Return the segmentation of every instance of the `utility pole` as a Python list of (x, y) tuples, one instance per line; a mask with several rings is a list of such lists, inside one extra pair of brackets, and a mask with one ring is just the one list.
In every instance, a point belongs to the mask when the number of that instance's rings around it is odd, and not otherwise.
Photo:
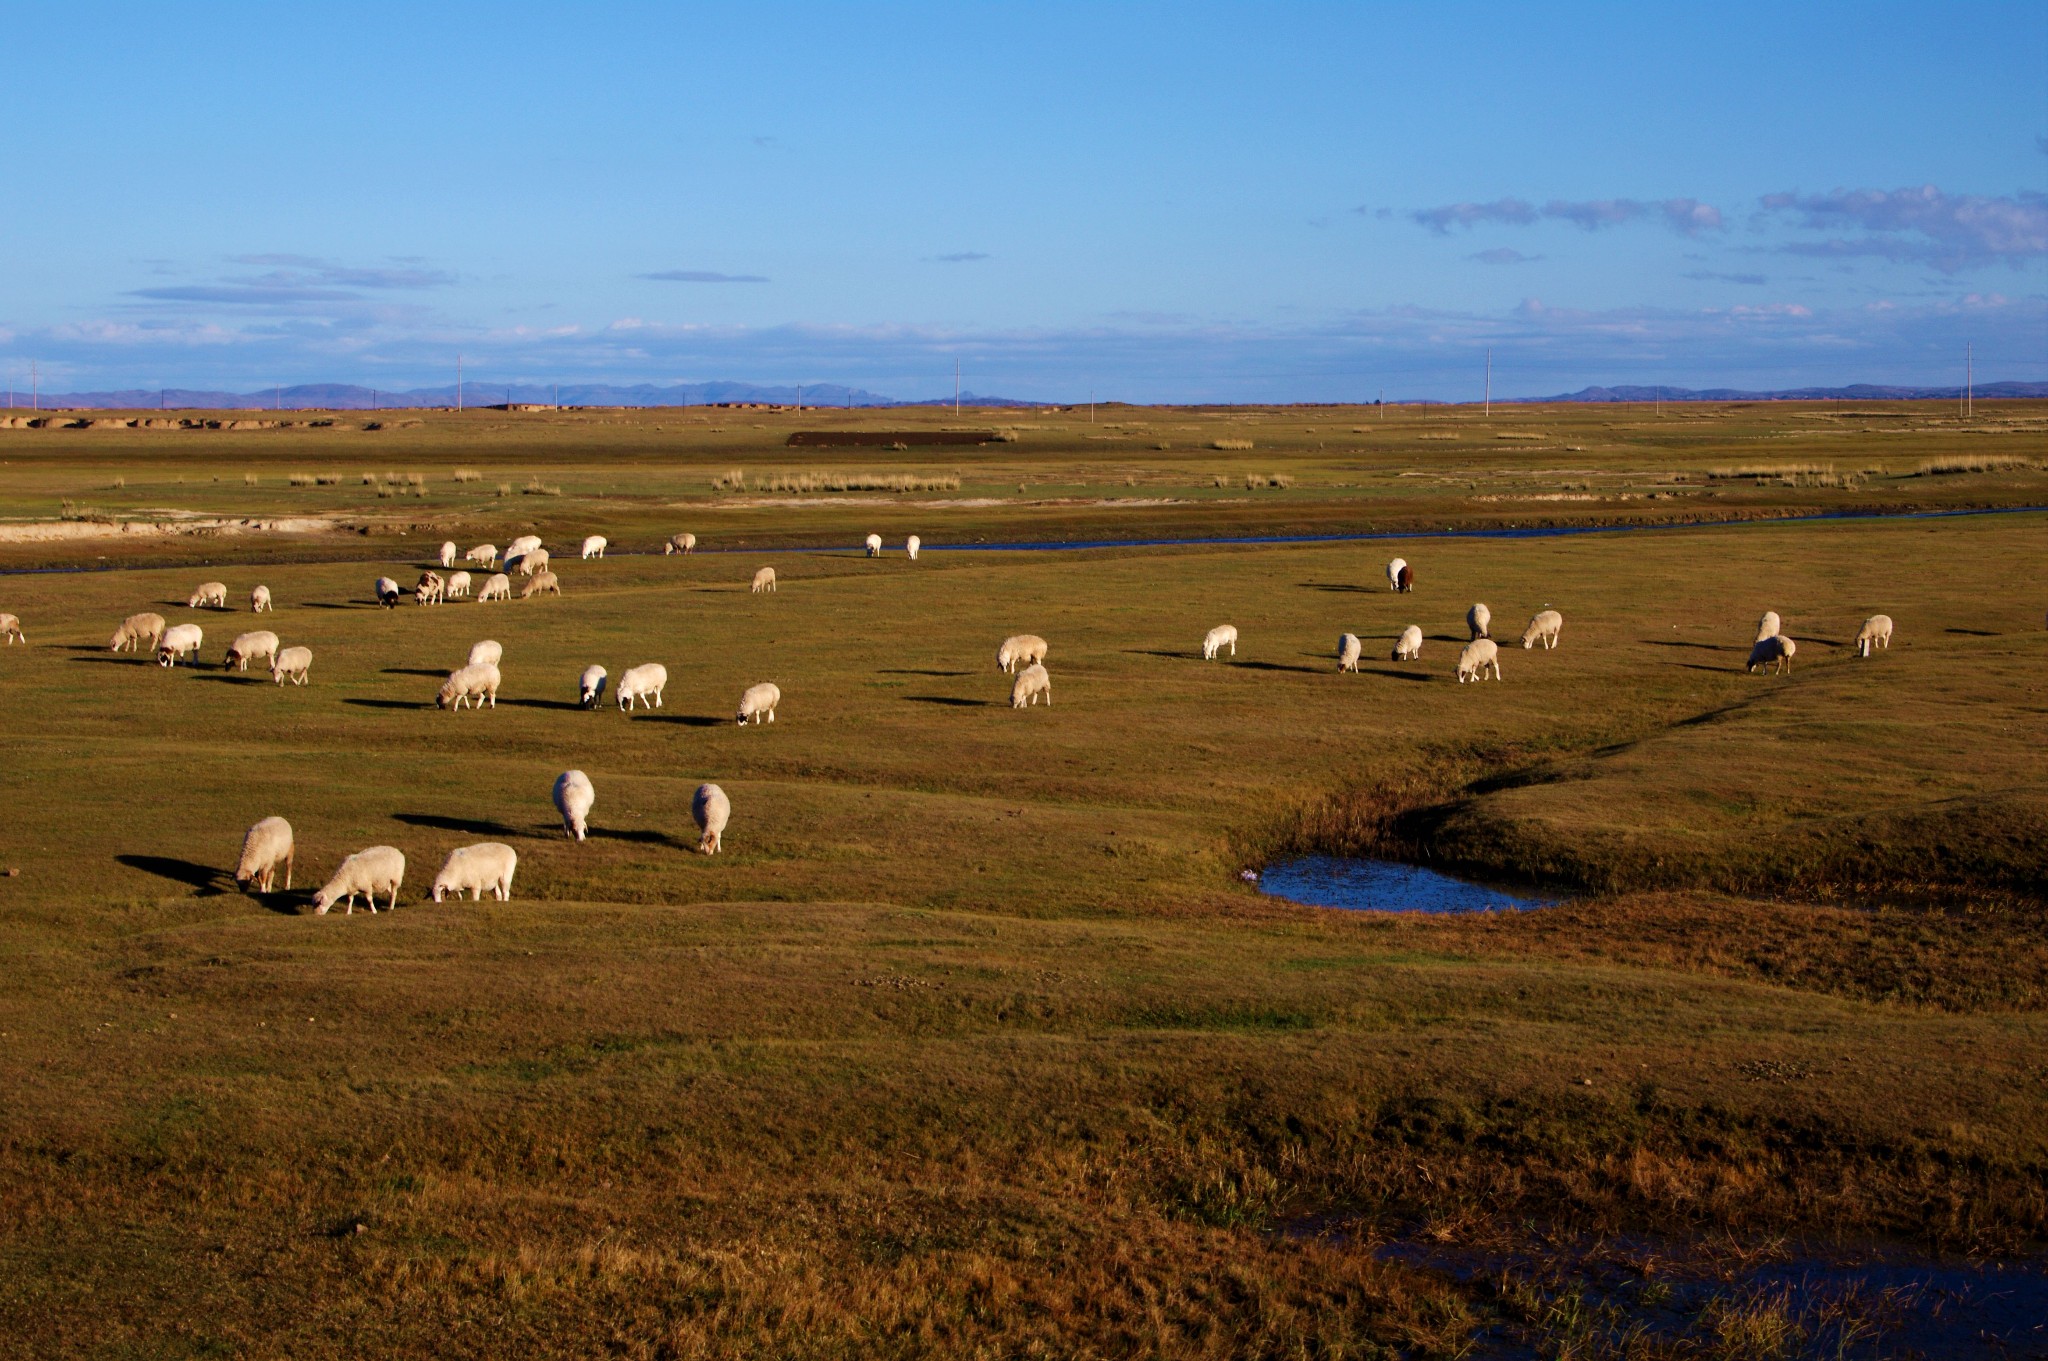
[(1093, 425), (1094, 391), (1091, 387), (1089, 398), (1089, 423)]
[(459, 414), (463, 408), (462, 377), (462, 356), (458, 354), (456, 362), (457, 377), (456, 388), (456, 408)]
[(1973, 418), (1974, 412), (1973, 377), (1973, 343), (1966, 343), (1965, 419)]
[(957, 420), (960, 412), (960, 361), (956, 355), (955, 393), (954, 412)]
[(796, 388), (796, 414), (800, 415), (802, 411), (801, 391), (802, 392), (800, 383)]
[(31, 361), (32, 410), (39, 410), (39, 376), (36, 360)]
[(1484, 414), (1490, 418), (1490, 397), (1491, 347), (1489, 347), (1486, 354)]

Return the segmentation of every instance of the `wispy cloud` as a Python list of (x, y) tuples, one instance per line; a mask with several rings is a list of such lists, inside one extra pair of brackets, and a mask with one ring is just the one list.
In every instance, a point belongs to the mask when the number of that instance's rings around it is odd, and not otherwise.
[(1538, 255), (1531, 255), (1506, 247), (1498, 247), (1475, 253), (1466, 258), (1490, 265), (1509, 265), (1539, 261), (1545, 257)]
[(1609, 199), (1582, 201), (1550, 200), (1539, 208), (1523, 199), (1505, 198), (1488, 203), (1460, 203), (1411, 211), (1411, 220), (1440, 235), (1447, 234), (1455, 227), (1469, 229), (1482, 224), (1528, 226), (1542, 219), (1563, 220), (1589, 232), (1646, 219), (1686, 236), (1724, 229), (1724, 218), (1717, 208), (1688, 197), (1659, 200)]
[(771, 281), (767, 276), (734, 274), (700, 270), (670, 270), (637, 274), (636, 278), (653, 281), (706, 284), (763, 284)]
[[(363, 298), (360, 290), (416, 290), (453, 285), (457, 277), (449, 271), (425, 267), (413, 260), (382, 266), (349, 266), (296, 254), (268, 253), (229, 257), (231, 263), (266, 268), (265, 274), (227, 275), (196, 284), (159, 286), (128, 291), (127, 295), (151, 303), (175, 303), (245, 307), (288, 307), (297, 305), (357, 302)], [(165, 272), (160, 263), (153, 272)]]
[(1707, 270), (1696, 270), (1685, 273), (1682, 277), (1697, 281), (1714, 281), (1732, 283), (1749, 286), (1762, 286), (1769, 282), (1768, 277), (1758, 273), (1729, 273)]
[(1824, 194), (1774, 193), (1761, 198), (1758, 222), (1788, 218), (1797, 230), (1821, 232), (1848, 230), (1864, 234), (1787, 242), (1778, 249), (1791, 254), (1822, 257), (1870, 256), (1923, 263), (1948, 273), (1970, 266), (2002, 262), (2015, 267), (2048, 254), (2048, 196), (2031, 190), (2008, 196), (1950, 195), (1932, 185), (1894, 190), (1838, 189)]
[(989, 253), (973, 251), (965, 251), (926, 257), (928, 262), (949, 263), (967, 263), (983, 261), (993, 258)]

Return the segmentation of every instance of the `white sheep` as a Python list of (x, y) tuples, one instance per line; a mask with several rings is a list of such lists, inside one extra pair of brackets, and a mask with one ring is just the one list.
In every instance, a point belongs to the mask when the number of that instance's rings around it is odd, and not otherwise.
[(883, 539), (878, 533), (870, 533), (866, 538), (865, 542), (866, 556), (873, 558), (881, 556), (883, 548)]
[(470, 549), (465, 556), (466, 562), (485, 567), (495, 567), (498, 557), (498, 550), (494, 544), (480, 544)]
[(1491, 614), (1489, 607), (1483, 603), (1475, 603), (1467, 612), (1466, 620), (1471, 639), (1476, 640), (1489, 637)]
[(397, 607), (401, 594), (401, 588), (397, 581), (387, 576), (381, 576), (376, 579), (373, 590), (378, 604), (389, 609)]
[(551, 560), (547, 549), (535, 547), (517, 555), (508, 555), (505, 564), (508, 571), (516, 571), (520, 576), (530, 577), (546, 568)]
[(1408, 566), (1405, 559), (1397, 557), (1387, 562), (1386, 573), (1391, 590), (1399, 594), (1404, 588), (1402, 578)]
[(473, 707), (480, 711), (487, 701), (491, 708), (495, 709), (495, 696), (501, 684), (501, 674), (497, 665), (480, 663), (461, 667), (452, 672), (436, 694), (436, 708), (452, 710)]
[(228, 646), (222, 668), (246, 672), (251, 661), (259, 657), (266, 659), (274, 665), (281, 641), (276, 633), (266, 629), (239, 634)]
[(1553, 649), (1558, 642), (1563, 621), (1561, 613), (1552, 609), (1543, 609), (1533, 616), (1520, 641), (1525, 650), (1532, 649), (1540, 640), (1547, 651)]
[(437, 572), (427, 571), (421, 575), (415, 589), (416, 602), (422, 605), (445, 602), (446, 582)]
[(486, 581), (475, 597), (476, 603), (483, 603), (494, 600), (509, 600), (511, 596), (510, 577), (503, 573), (493, 573)]
[(459, 847), (450, 852), (432, 887), (432, 901), (440, 902), (451, 893), (459, 900), (466, 891), (475, 900), (480, 900), (487, 890), (499, 901), (508, 901), (518, 859), (516, 851), (502, 843), (491, 842)]
[(471, 574), (465, 570), (458, 570), (451, 573), (446, 581), (445, 598), (450, 600), (467, 597), (470, 593), (472, 581)]
[(525, 535), (515, 538), (504, 550), (504, 558), (508, 567), (513, 559), (542, 546), (542, 539), (536, 535)]
[(561, 591), (557, 575), (552, 570), (544, 570), (535, 574), (521, 589), (520, 598), (524, 599), (537, 594), (553, 594), (560, 597)]
[(274, 608), (271, 589), (266, 585), (258, 584), (251, 591), (251, 613), (274, 612)]
[(203, 642), (203, 632), (199, 625), (183, 624), (168, 628), (162, 633), (157, 645), (157, 658), (160, 665), (170, 667), (189, 653), (196, 657)]
[(700, 851), (708, 855), (718, 853), (722, 846), (722, 833), (728, 824), (731, 808), (729, 799), (720, 786), (706, 782), (696, 790), (692, 804), (692, 816), (700, 831)]
[(1049, 674), (1042, 664), (1034, 663), (1018, 673), (1012, 687), (1011, 701), (1013, 709), (1028, 707), (1036, 703), (1039, 696), (1043, 696), (1047, 707), (1051, 707), (1052, 698)]
[(603, 559), (609, 541), (604, 535), (592, 535), (583, 539), (581, 547), (581, 558), (587, 560), (592, 558)]
[(1338, 668), (1339, 672), (1350, 671), (1356, 673), (1362, 653), (1362, 642), (1355, 634), (1347, 632), (1340, 635), (1337, 652)]
[(1796, 653), (1796, 641), (1781, 634), (1773, 634), (1754, 643), (1745, 669), (1752, 673), (1762, 668), (1781, 674), (1790, 673), (1791, 660)]
[(383, 891), (389, 894), (388, 907), (395, 909), (396, 897), (404, 876), (406, 858), (394, 847), (381, 845), (368, 848), (346, 857), (326, 884), (315, 893), (312, 904), (317, 915), (325, 915), (336, 901), (344, 902), (345, 914), (352, 915), (354, 897), (359, 893), (367, 895), (369, 910), (374, 914), (378, 911), (375, 900), (377, 893)]
[(1203, 660), (1214, 660), (1226, 646), (1234, 659), (1239, 630), (1233, 625), (1220, 625), (1210, 630), (1205, 636), (1202, 647)]
[(154, 612), (142, 612), (130, 616), (117, 628), (110, 641), (110, 651), (139, 650), (145, 638), (153, 651), (166, 627), (166, 621), (163, 616)]
[(1390, 659), (1397, 661), (1413, 661), (1418, 659), (1424, 639), (1421, 629), (1415, 625), (1409, 625), (1400, 633)]
[(777, 589), (777, 575), (774, 567), (764, 566), (754, 574), (751, 586), (752, 593), (775, 593)]
[(444, 569), (453, 568), (459, 553), (458, 545), (453, 541), (445, 541), (440, 547), (438, 558), (438, 565)]
[(604, 666), (592, 664), (582, 672), (578, 682), (579, 706), (585, 709), (595, 709), (599, 704), (608, 679), (608, 674)]
[(781, 700), (780, 688), (772, 683), (764, 682), (749, 687), (742, 695), (736, 717), (737, 724), (746, 725), (750, 718), (757, 727), (765, 714), (767, 723), (775, 723), (775, 711)]
[(1027, 634), (1010, 636), (999, 647), (997, 657), (998, 669), (1006, 673), (1012, 673), (1017, 666), (1042, 662), (1048, 654), (1049, 646), (1042, 637)]
[(580, 842), (586, 840), (588, 815), (594, 804), (594, 788), (588, 776), (582, 770), (569, 770), (559, 776), (553, 787), (553, 801), (562, 818), (565, 834), (574, 840)]
[(917, 560), (921, 547), (921, 539), (919, 535), (909, 535), (906, 541), (906, 550), (908, 558), (913, 561)]
[(1461, 684), (1471, 680), (1484, 680), (1490, 670), (1493, 679), (1499, 681), (1501, 677), (1498, 659), (1498, 646), (1493, 640), (1486, 638), (1475, 638), (1462, 650), (1457, 666), (1457, 679)]
[(495, 640), (486, 639), (473, 644), (466, 659), (466, 665), (488, 664), (494, 666), (501, 666), (503, 658), (503, 645)]
[(1781, 619), (1776, 611), (1766, 610), (1760, 617), (1754, 640), (1755, 643), (1761, 643), (1768, 638), (1776, 636), (1781, 632)]
[(281, 649), (273, 659), (271, 674), (274, 683), (282, 685), (288, 676), (297, 685), (306, 685), (312, 658), (312, 651), (304, 646), (294, 646)]
[(1894, 625), (1891, 618), (1884, 614), (1876, 614), (1867, 619), (1860, 628), (1855, 641), (1855, 647), (1860, 657), (1868, 658), (1876, 648), (1888, 649)]
[(685, 532), (671, 536), (664, 544), (664, 555), (671, 555), (677, 553), (690, 554), (696, 545), (696, 535)]
[(615, 691), (619, 709), (624, 710), (634, 709), (651, 696), (651, 707), (660, 708), (668, 676), (665, 666), (657, 662), (630, 667), (619, 679)]
[(286, 876), (285, 889), (290, 891), (295, 857), (294, 833), (290, 825), (283, 817), (271, 816), (260, 820), (248, 829), (234, 876), (237, 884), (266, 894), (274, 891), (276, 869), (282, 863)]
[(188, 599), (188, 608), (198, 608), (204, 606), (222, 609), (227, 608), (227, 587), (223, 582), (213, 581), (201, 584)]
[(8, 646), (12, 646), (17, 640), (25, 644), (27, 640), (18, 615), (0, 612), (0, 637), (4, 637)]

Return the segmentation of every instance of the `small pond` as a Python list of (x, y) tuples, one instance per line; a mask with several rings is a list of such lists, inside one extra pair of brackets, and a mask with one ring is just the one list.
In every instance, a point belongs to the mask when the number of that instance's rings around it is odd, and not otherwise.
[(1553, 905), (1558, 900), (1526, 892), (1511, 892), (1453, 877), (1431, 869), (1384, 860), (1314, 855), (1282, 861), (1267, 867), (1257, 878), (1262, 893), (1310, 906), (1365, 910), (1446, 913), (1531, 909)]

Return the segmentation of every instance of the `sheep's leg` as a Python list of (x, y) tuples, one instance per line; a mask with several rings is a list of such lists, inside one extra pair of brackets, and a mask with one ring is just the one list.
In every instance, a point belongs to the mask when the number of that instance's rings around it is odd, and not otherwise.
[(295, 848), (294, 851), (288, 853), (286, 860), (287, 877), (286, 890), (290, 891), (292, 884), (292, 879), (293, 867), (295, 856)]

